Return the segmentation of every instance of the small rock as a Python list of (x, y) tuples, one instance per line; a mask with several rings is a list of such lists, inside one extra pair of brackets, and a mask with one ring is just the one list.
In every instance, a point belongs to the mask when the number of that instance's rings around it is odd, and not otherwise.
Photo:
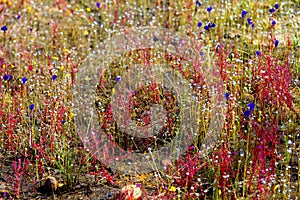
[(121, 191), (123, 195), (124, 194), (125, 195), (125, 199), (128, 200), (136, 200), (140, 198), (141, 198), (142, 195), (141, 190), (138, 186), (134, 185), (126, 185), (128, 186), (124, 186)]
[(58, 181), (53, 177), (52, 176), (48, 176), (45, 181), (44, 188), (47, 192), (53, 192), (57, 189), (58, 185)]

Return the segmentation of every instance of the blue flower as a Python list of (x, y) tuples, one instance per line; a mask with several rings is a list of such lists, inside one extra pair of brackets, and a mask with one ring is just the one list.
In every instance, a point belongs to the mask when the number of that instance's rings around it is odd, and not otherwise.
[(210, 28), (212, 28), (216, 27), (215, 23), (211, 22), (209, 22), (205, 27), (204, 25), (204, 29), (208, 31), (209, 31)]
[(209, 12), (211, 12), (213, 8), (211, 6), (207, 8), (207, 12), (211, 13)]
[(249, 13), (247, 11), (243, 10), (242, 13), (242, 18), (243, 18)]
[(216, 27), (215, 23), (211, 22), (207, 25), (211, 28), (212, 28)]
[(27, 82), (27, 78), (25, 77), (24, 78), (23, 76), (22, 81), (24, 84)]
[(65, 124), (67, 122), (64, 120), (62, 120), (62, 124)]
[(119, 76), (116, 77), (116, 82), (119, 82), (121, 79), (121, 77)]
[(198, 22), (197, 26), (200, 27), (202, 26), (202, 22)]
[(196, 6), (199, 7), (202, 5), (198, 0), (196, 0)]
[(261, 53), (260, 51), (256, 51), (256, 55), (258, 56), (262, 54)]
[(274, 19), (272, 22), (272, 27), (275, 26), (276, 22)]
[(255, 24), (253, 23), (251, 25), (253, 29), (255, 26)]
[(248, 106), (250, 109), (250, 111), (253, 111), (255, 107), (255, 103), (254, 102), (250, 102), (252, 103), (248, 104)]
[(279, 8), (279, 4), (277, 3), (273, 6), (277, 9)]
[(155, 35), (153, 38), (154, 42), (157, 42), (159, 40)]
[(57, 77), (57, 75), (53, 75), (52, 77), (52, 81), (54, 81)]
[(244, 116), (248, 117), (249, 115), (250, 117), (251, 111), (250, 110), (246, 110), (244, 113)]
[(246, 117), (250, 116), (252, 112), (253, 112), (255, 107), (255, 103), (253, 102), (252, 102), (248, 104), (248, 108), (250, 109), (248, 109), (244, 112), (244, 116), (246, 116)]
[(13, 77), (14, 76), (10, 75), (7, 74), (3, 76), (3, 80), (6, 81), (8, 80), (9, 81), (13, 79)]
[(6, 81), (9, 79), (9, 74), (8, 76), (7, 74), (3, 76), (3, 80)]
[(229, 98), (229, 93), (225, 93), (225, 97), (227, 101)]
[(251, 24), (253, 23), (251, 19), (252, 18), (248, 18), (247, 20), (248, 24), (252, 25)]
[(32, 104), (29, 106), (30, 110), (33, 110), (34, 108), (34, 104)]
[(7, 32), (7, 26), (6, 25), (1, 27), (1, 31), (5, 32), (6, 30)]
[(102, 5), (98, 2), (96, 2), (97, 9), (98, 8), (102, 7), (100, 6)]
[(271, 13), (275, 12), (275, 10), (276, 9), (272, 8), (270, 9), (269, 10), (270, 14)]
[(278, 39), (277, 41), (276, 39), (274, 42), (275, 47), (278, 47), (279, 43)]
[(255, 103), (253, 102), (252, 102), (248, 104), (248, 108), (250, 109), (248, 109), (244, 112), (244, 116), (246, 116), (246, 117), (250, 116), (252, 112), (253, 112), (255, 107)]

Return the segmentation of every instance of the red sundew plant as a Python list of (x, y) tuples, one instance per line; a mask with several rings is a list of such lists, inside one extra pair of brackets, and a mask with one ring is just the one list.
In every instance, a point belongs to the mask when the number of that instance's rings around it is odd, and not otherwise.
[[(250, 77), (245, 75), (246, 71), (242, 71), (242, 80), (241, 85), (245, 85), (252, 89), (250, 102), (248, 101), (250, 108), (246, 108), (243, 112), (245, 116), (242, 122), (242, 127), (253, 127), (247, 131), (242, 128), (239, 136), (250, 143), (247, 149), (247, 153), (253, 155), (251, 162), (252, 168), (244, 168), (244, 174), (250, 173), (249, 182), (249, 194), (262, 194), (267, 195), (270, 185), (266, 184), (274, 180), (274, 174), (276, 159), (278, 155), (276, 153), (276, 148), (279, 143), (279, 137), (281, 136), (278, 132), (278, 119), (277, 115), (282, 106), (287, 105), (290, 110), (294, 111), (292, 103), (292, 96), (290, 92), (291, 75), (290, 66), (287, 59), (282, 61), (272, 55), (275, 49), (278, 45), (278, 40), (271, 38), (265, 53), (257, 51), (256, 56), (246, 60), (249, 72), (252, 73)], [(230, 182), (224, 182), (224, 177), (228, 178), (230, 177), (235, 178), (239, 175), (232, 170), (233, 164), (231, 158), (237, 155), (236, 149), (232, 152), (221, 149), (220, 154), (224, 156), (216, 166), (220, 168), (220, 173), (225, 176), (220, 176), (220, 187), (223, 188), (221, 193), (226, 194), (224, 190), (232, 187)], [(226, 60), (231, 53), (225, 53), (222, 47), (218, 46), (218, 65), (224, 81), (230, 83), (232, 78), (227, 75), (227, 70), (234, 67), (234, 61)], [(226, 98), (229, 104), (228, 113), (233, 113), (234, 105), (231, 100), (236, 97), (231, 93), (226, 93)], [(239, 89), (244, 89), (240, 87), (235, 87), (234, 90), (238, 94), (237, 98), (241, 98), (243, 95)], [(238, 53), (234, 53), (234, 59), (238, 60), (240, 56)], [(258, 185), (254, 187), (251, 180), (257, 180)], [(227, 84), (228, 91), (232, 90), (230, 84)], [(225, 127), (231, 129), (230, 124)], [(217, 160), (219, 155), (213, 159)], [(232, 172), (229, 176), (228, 170)], [(232, 117), (228, 119), (235, 120)], [(224, 165), (228, 167), (219, 167)], [(241, 72), (237, 71), (237, 75)], [(228, 114), (228, 117), (233, 116)], [(249, 103), (252, 101), (256, 103)], [(257, 191), (258, 193), (252, 192)]]

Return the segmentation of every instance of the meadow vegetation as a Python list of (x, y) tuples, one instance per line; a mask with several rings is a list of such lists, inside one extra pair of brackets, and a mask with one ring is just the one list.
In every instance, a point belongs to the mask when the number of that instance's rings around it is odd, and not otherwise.
[[(141, 188), (144, 199), (297, 199), (300, 194), (300, 145), (300, 61), (299, 44), (300, 10), (299, 1), (288, 0), (280, 2), (272, 0), (254, 1), (246, 0), (238, 1), (232, 0), (204, 1), (184, 0), (152, 1), (142, 0), (90, 1), (57, 0), (53, 1), (11, 0), (0, 0), (0, 125), (0, 197), (11, 199), (44, 198), (73, 199), (77, 197), (95, 199), (125, 199), (120, 189), (126, 185), (135, 184)], [(209, 119), (203, 112), (199, 121), (199, 135), (184, 155), (164, 170), (145, 173), (128, 174), (112, 171), (105, 163), (101, 163), (93, 153), (85, 149), (80, 137), (76, 133), (76, 115), (73, 105), (73, 88), (76, 83), (76, 78), (83, 67), (83, 60), (94, 50), (101, 47), (100, 43), (122, 31), (142, 26), (165, 28), (185, 34), (211, 49), (213, 62), (224, 83), (224, 98), (226, 102), (224, 126), (217, 142), (205, 157), (201, 157), (200, 147)], [(187, 71), (184, 76), (189, 80), (200, 83), (201, 74), (193, 74), (193, 71)], [(48, 176), (53, 176), (58, 182), (57, 187), (44, 185)], [(203, 105), (208, 94), (200, 90)], [(176, 107), (175, 99), (171, 104), (164, 103), (166, 108)], [(100, 90), (98, 98), (103, 99)], [(143, 93), (138, 93), (139, 97), (143, 97)]]

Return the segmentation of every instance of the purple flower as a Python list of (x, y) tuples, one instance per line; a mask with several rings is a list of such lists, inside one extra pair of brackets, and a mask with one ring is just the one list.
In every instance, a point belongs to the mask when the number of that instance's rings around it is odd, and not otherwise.
[(209, 29), (210, 27), (206, 25), (205, 27), (204, 25), (204, 29), (208, 31), (209, 31)]
[(279, 43), (278, 39), (277, 41), (276, 39), (274, 42), (275, 47), (278, 47)]
[(155, 35), (153, 39), (155, 43), (156, 42), (159, 40)]
[(23, 76), (22, 81), (24, 85), (27, 81), (27, 78), (25, 77), (24, 78)]
[(242, 13), (242, 18), (243, 18), (249, 13), (247, 11), (243, 10)]
[(252, 28), (256, 27), (255, 26), (254, 23), (251, 24)]
[(197, 26), (200, 27), (202, 26), (202, 22), (198, 22)]
[(273, 6), (277, 9), (279, 8), (279, 4), (277, 3)]
[(213, 8), (211, 6), (207, 8), (207, 12), (211, 13), (209, 12), (211, 12)]
[(13, 76), (11, 75), (9, 75), (9, 81), (13, 79)]
[(141, 183), (137, 183), (137, 185), (136, 186), (140, 188), (141, 187)]
[(116, 82), (119, 82), (121, 79), (121, 77), (119, 76), (116, 77)]
[(256, 51), (256, 55), (258, 56), (262, 54), (261, 53), (260, 51)]
[(275, 26), (276, 22), (274, 19), (272, 22), (272, 27)]
[(196, 6), (199, 7), (202, 5), (198, 0), (196, 0)]
[(224, 47), (222, 45), (217, 45), (216, 50), (217, 52), (220, 48), (221, 49)]
[(19, 15), (18, 14), (17, 19), (20, 19), (22, 17)]
[(269, 10), (270, 14), (271, 13), (275, 12), (275, 10), (276, 9), (272, 8), (270, 9)]
[(65, 120), (62, 120), (62, 121), (63, 126), (66, 122)]
[(97, 9), (98, 8), (102, 7), (100, 6), (102, 5), (98, 2), (96, 2)]
[(5, 32), (6, 30), (7, 32), (7, 26), (6, 25), (1, 27), (1, 31)]
[(52, 77), (52, 81), (54, 81), (57, 77), (57, 75), (53, 75)]
[(233, 152), (234, 155), (237, 155), (237, 151), (235, 149)]
[(33, 110), (34, 108), (34, 104), (32, 104), (29, 106), (30, 110)]

